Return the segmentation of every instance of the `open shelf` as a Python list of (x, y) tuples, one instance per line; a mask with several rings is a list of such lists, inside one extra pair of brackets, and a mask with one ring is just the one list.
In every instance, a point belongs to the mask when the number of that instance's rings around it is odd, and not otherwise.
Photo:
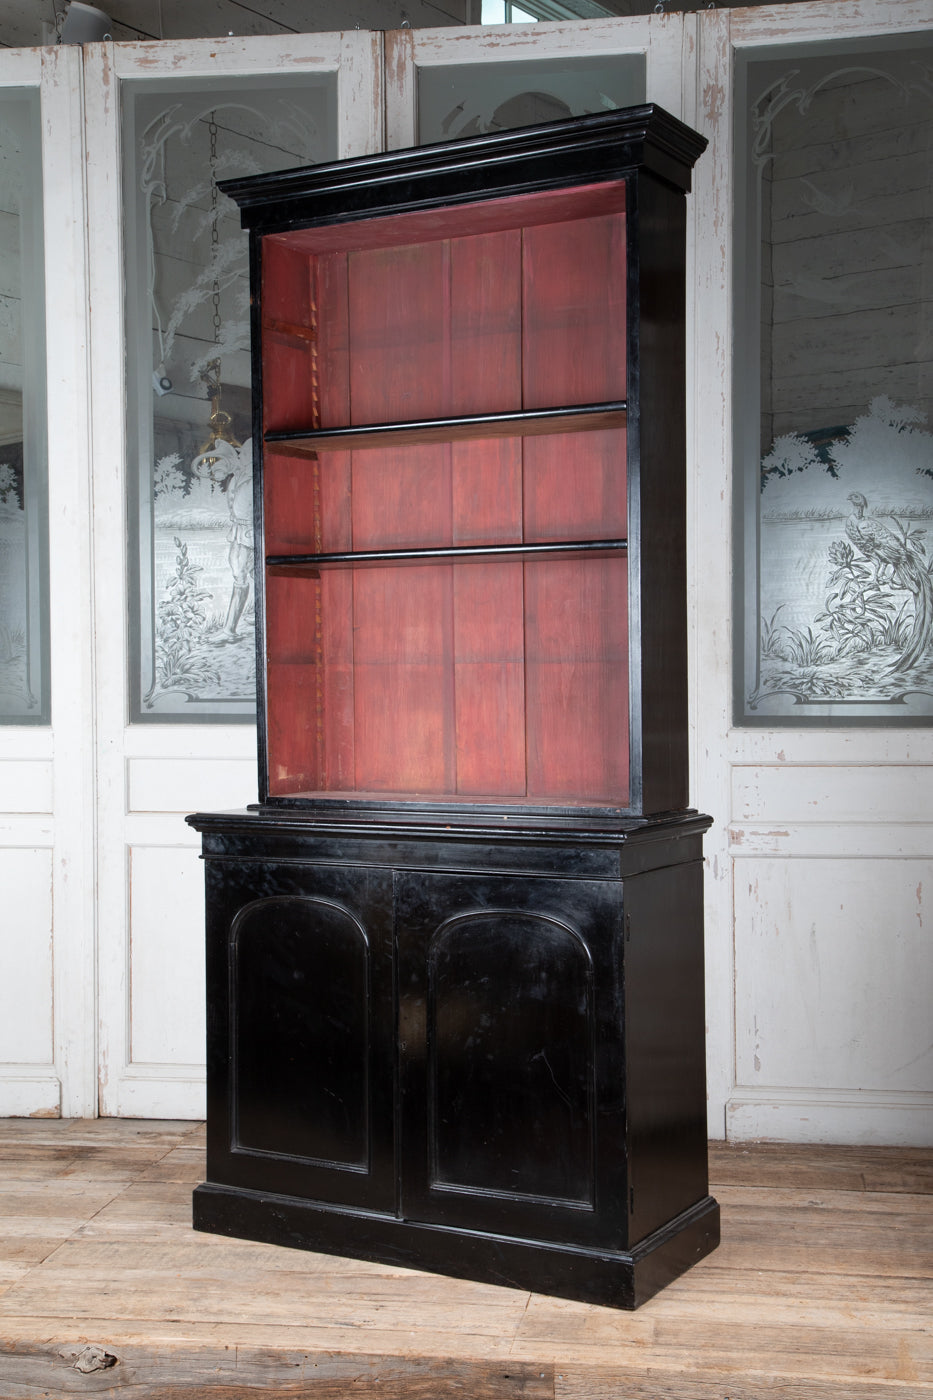
[(624, 185), (501, 204), (494, 218), (490, 205), (346, 228), (332, 240), (287, 232), (263, 239), (261, 326), (266, 699), (265, 710), (269, 799), (380, 794), (405, 802), (436, 801), (627, 806), (631, 801), (629, 732), (627, 219)]
[(629, 801), (628, 570), (626, 550), (585, 548), (532, 555), (522, 548), (504, 556), (422, 560), (414, 567), (293, 567), (267, 569), (267, 722), (270, 798), (312, 792), (408, 794), (408, 800), (499, 796), (540, 805), (607, 804), (624, 808)]
[(597, 404), (573, 405), (548, 409), (472, 415), (453, 418), (381, 423), (325, 429), (303, 428), (265, 432), (264, 441), (284, 455), (310, 457), (321, 451), (476, 440), (492, 437), (526, 437), (556, 433), (591, 431), (625, 425), (626, 401), (619, 400)]
[(584, 554), (591, 558), (604, 558), (627, 549), (627, 541), (623, 539), (612, 540), (552, 542), (529, 544), (425, 548), (413, 549), (267, 556), (266, 567), (271, 572), (292, 574), (299, 573), (314, 577), (320, 569), (340, 568), (383, 567), (399, 565), (424, 565), (476, 561), (507, 560), (530, 561), (547, 557), (555, 559), (571, 559)]

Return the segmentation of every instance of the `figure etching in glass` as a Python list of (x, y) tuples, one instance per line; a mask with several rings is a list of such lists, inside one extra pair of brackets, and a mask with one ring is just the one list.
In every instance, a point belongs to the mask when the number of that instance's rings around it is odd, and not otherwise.
[(206, 469), (208, 476), (225, 492), (230, 521), (227, 537), (229, 545), (228, 560), (233, 579), (228, 606), (222, 627), (205, 635), (210, 645), (223, 645), (252, 639), (237, 631), (249, 598), (254, 562), (254, 554), (251, 440), (237, 446), (218, 438), (212, 448), (198, 456), (192, 465), (198, 475)]
[(138, 584), (138, 635), (131, 636), (140, 719), (252, 720), (255, 712), (252, 503), (250, 434), (249, 294), (247, 244), (233, 204), (219, 191), (217, 181), (226, 173), (293, 167), (330, 154), (337, 94), (332, 73), (312, 79), (304, 75), (260, 80), (199, 80), (134, 93), (125, 110), (127, 201), (134, 211), (136, 237), (128, 246), (128, 322), (137, 329), (128, 339), (129, 369), (128, 436), (139, 466), (129, 518), (139, 520), (139, 539), (132, 540)]

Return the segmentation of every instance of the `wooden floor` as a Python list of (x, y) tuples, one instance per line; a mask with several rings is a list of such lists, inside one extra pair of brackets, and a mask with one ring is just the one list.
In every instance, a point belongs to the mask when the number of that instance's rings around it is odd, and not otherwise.
[(191, 1123), (0, 1120), (0, 1400), (88, 1395), (136, 1400), (230, 1400), (274, 1394), (278, 1400), (419, 1397), (423, 1400), (546, 1400), (911, 1400), (933, 1396), (933, 1150), (711, 1145), (713, 1189), (723, 1208), (723, 1243), (716, 1253), (632, 1315), (500, 1288), (194, 1233), (190, 1227), (190, 1191), (203, 1175), (203, 1129)]

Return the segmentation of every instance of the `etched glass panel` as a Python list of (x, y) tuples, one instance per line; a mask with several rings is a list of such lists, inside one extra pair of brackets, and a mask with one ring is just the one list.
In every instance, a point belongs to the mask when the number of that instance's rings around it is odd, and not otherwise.
[(905, 40), (778, 50), (742, 57), (738, 73), (737, 340), (737, 453), (742, 537), (737, 617), (744, 617), (737, 711), (739, 722), (825, 723), (930, 722), (933, 712), (933, 425), (933, 40), (917, 35)]
[(418, 68), (418, 143), (431, 143), (620, 108), (645, 101), (646, 68), (644, 54), (624, 54), (574, 59), (560, 58)]
[(235, 204), (216, 189), (220, 179), (336, 159), (336, 74), (304, 74), (299, 76), (126, 83), (124, 90), (128, 446), (132, 569), (130, 632), (131, 719), (166, 721), (251, 721), (255, 714), (250, 343), (248, 245)]
[(39, 94), (8, 91), (0, 95), (0, 722), (19, 724), (48, 724), (50, 709), (48, 647), (47, 578), (47, 484), (42, 196)]

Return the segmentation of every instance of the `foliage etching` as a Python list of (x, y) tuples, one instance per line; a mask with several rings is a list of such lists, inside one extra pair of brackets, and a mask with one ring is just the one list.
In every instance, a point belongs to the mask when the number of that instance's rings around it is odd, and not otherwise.
[(848, 429), (835, 430), (834, 436), (787, 434), (776, 440), (762, 462), (762, 569), (758, 684), (747, 699), (754, 710), (769, 696), (790, 696), (795, 704), (873, 702), (900, 704), (920, 698), (933, 713), (933, 571), (923, 522), (933, 518), (933, 439), (920, 412), (879, 395)]

